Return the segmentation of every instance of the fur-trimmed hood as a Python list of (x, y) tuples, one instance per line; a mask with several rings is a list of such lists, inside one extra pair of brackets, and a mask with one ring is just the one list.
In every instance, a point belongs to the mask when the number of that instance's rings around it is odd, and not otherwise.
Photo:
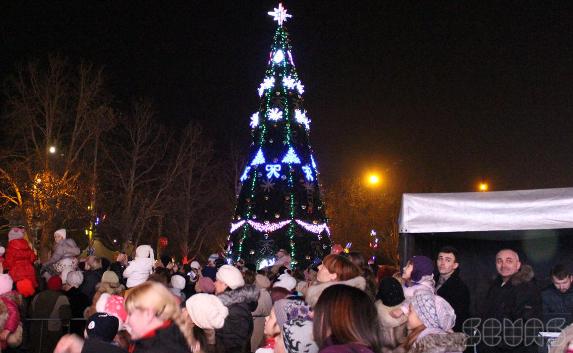
[(401, 307), (402, 303), (395, 306), (390, 307), (383, 304), (381, 300), (376, 300), (375, 303), (376, 309), (377, 307), (378, 316), (381, 326), (385, 328), (392, 328), (400, 326), (407, 322), (407, 316), (403, 315), (399, 318), (395, 318), (391, 316), (390, 312), (395, 309), (399, 309)]
[(407, 353), (429, 353), (462, 352), (466, 349), (465, 344), (467, 337), (464, 333), (449, 333), (445, 334), (429, 334), (417, 340)]
[(528, 265), (522, 264), (522, 265), (519, 271), (513, 275), (512, 276), (510, 280), (513, 286), (517, 286), (524, 283), (530, 282), (535, 276), (533, 269), (530, 265)]
[(328, 282), (324, 283), (320, 283), (309, 287), (306, 292), (305, 300), (311, 307), (315, 306), (320, 296), (325, 289), (333, 285), (340, 284), (346, 285), (357, 288), (364, 291), (366, 287), (366, 281), (364, 277), (360, 276), (344, 281)]
[(235, 304), (248, 303), (258, 302), (260, 291), (255, 285), (246, 285), (231, 291), (226, 291), (218, 295), (218, 297), (225, 306), (229, 307)]

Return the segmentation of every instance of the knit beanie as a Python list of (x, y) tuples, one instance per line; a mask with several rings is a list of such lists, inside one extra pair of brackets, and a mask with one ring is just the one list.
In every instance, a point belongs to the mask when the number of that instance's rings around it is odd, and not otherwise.
[(177, 289), (182, 290), (185, 288), (186, 282), (185, 278), (183, 276), (179, 275), (174, 275), (171, 277), (170, 284), (171, 282), (171, 287)]
[(197, 283), (197, 284), (203, 293), (213, 294), (215, 292), (215, 288), (214, 283), (212, 279), (208, 277), (200, 277)]
[(380, 299), (385, 306), (392, 307), (402, 303), (405, 299), (402, 286), (399, 281), (395, 278), (391, 277), (384, 277), (380, 282), (379, 289), (377, 295), (377, 299)]
[(86, 331), (89, 338), (97, 338), (105, 342), (111, 342), (117, 334), (119, 327), (119, 321), (117, 317), (104, 313), (97, 312), (90, 316), (87, 321)]
[(66, 281), (66, 283), (71, 286), (77, 288), (79, 288), (83, 281), (84, 277), (81, 271), (72, 271), (67, 274)]
[(141, 245), (136, 248), (136, 258), (149, 258), (154, 259), (154, 253), (152, 248), (148, 245)]
[(103, 273), (102, 277), (100, 282), (103, 282), (113, 284), (119, 284), (119, 279), (117, 275), (114, 271), (108, 270)]
[(289, 320), (298, 319), (305, 319), (310, 320), (310, 308), (307, 304), (300, 300), (286, 299), (280, 299), (273, 304), (273, 309), (275, 310), (275, 314), (278, 326), (282, 329), (283, 325)]
[(192, 261), (190, 265), (190, 268), (194, 269), (199, 270), (201, 266), (200, 267), (200, 263), (197, 261)]
[(203, 329), (220, 329), (224, 324), (225, 320), (228, 315), (228, 309), (217, 296), (211, 294), (199, 293), (194, 295), (185, 302), (186, 309), (193, 322), (199, 327)]
[(270, 280), (266, 276), (259, 274), (258, 273), (255, 277), (255, 285), (260, 289), (268, 289), (271, 285)]
[(319, 349), (313, 337), (313, 324), (312, 320), (297, 319), (288, 321), (282, 326), (283, 339), (286, 351), (289, 353), (318, 353)]
[(97, 302), (95, 307), (98, 312), (102, 312), (116, 317), (119, 319), (120, 329), (127, 318), (127, 313), (124, 306), (124, 297), (118, 295), (114, 295), (106, 293), (102, 293), (99, 298)]
[(55, 230), (54, 237), (59, 236), (63, 238), (64, 239), (66, 239), (66, 229), (60, 229), (56, 231)]
[(281, 287), (286, 289), (289, 291), (291, 291), (296, 287), (297, 283), (296, 279), (287, 273), (284, 273), (278, 277), (278, 281), (273, 284), (273, 287)]
[(216, 279), (224, 283), (233, 290), (244, 286), (245, 284), (242, 274), (239, 269), (233, 266), (229, 265), (224, 265), (219, 268), (216, 275)]
[(425, 256), (413, 256), (411, 260), (413, 265), (413, 269), (411, 275), (411, 280), (415, 282), (421, 281), (422, 277), (429, 275), (432, 275), (434, 271), (434, 266), (433, 261), (429, 258)]
[(437, 328), (446, 331), (451, 331), (455, 323), (456, 316), (454, 310), (446, 300), (439, 296), (429, 293), (426, 291), (420, 291), (422, 292), (415, 293), (411, 301), (414, 310), (419, 318), (426, 327), (427, 328)]
[(11, 228), (8, 234), (8, 237), (9, 241), (18, 239), (22, 239), (24, 236), (25, 230), (21, 228), (19, 228), (13, 227), (15, 228)]
[(62, 289), (62, 279), (60, 278), (61, 277), (56, 275), (51, 277), (50, 277), (48, 281), (47, 282), (47, 288), (50, 290), (58, 291)]
[(13, 287), (13, 281), (10, 275), (8, 274), (0, 274), (0, 295), (11, 291)]

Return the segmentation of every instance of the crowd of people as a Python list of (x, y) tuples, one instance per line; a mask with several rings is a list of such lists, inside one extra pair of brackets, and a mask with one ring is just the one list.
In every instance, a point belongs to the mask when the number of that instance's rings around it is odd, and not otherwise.
[[(221, 256), (213, 253), (203, 264), (196, 260), (178, 264), (170, 256), (161, 256), (157, 261), (150, 245), (138, 245), (132, 257), (121, 252), (113, 261), (97, 256), (80, 256), (81, 251), (63, 228), (54, 233), (54, 247), (49, 260), (38, 266), (35, 254), (25, 239), (25, 229), (15, 227), (9, 231), (9, 241), (2, 258), (0, 281), (0, 350), (67, 353), (116, 352), (295, 353), (322, 353), (355, 352), (359, 353), (462, 352), (472, 348), (478, 327), (471, 318), (517, 321), (540, 318), (546, 313), (557, 315), (573, 311), (572, 276), (563, 265), (556, 265), (551, 272), (552, 286), (542, 291), (535, 284), (532, 268), (520, 262), (518, 253), (510, 249), (501, 249), (496, 256), (497, 278), (488, 291), (483, 312), (470, 314), (470, 291), (459, 275), (460, 262), (457, 250), (451, 246), (440, 249), (435, 260), (425, 256), (412, 256), (401, 270), (393, 266), (370, 266), (359, 252), (333, 253), (323, 258), (320, 264), (306, 269), (291, 269), (290, 255), (283, 248), (277, 252), (275, 265), (257, 270), (254, 265), (241, 261), (231, 264)], [(491, 335), (480, 333), (479, 352), (535, 352), (540, 346), (527, 341), (527, 327), (517, 335), (504, 329)], [(573, 328), (563, 330), (564, 339), (553, 347), (553, 352), (565, 353)]]

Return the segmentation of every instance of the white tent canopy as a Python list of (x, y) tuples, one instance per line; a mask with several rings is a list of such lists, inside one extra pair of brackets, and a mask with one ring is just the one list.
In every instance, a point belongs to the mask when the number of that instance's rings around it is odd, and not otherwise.
[(481, 231), (553, 229), (573, 228), (573, 188), (557, 188), (550, 189), (486, 192), (453, 193), (415, 194), (403, 194), (399, 225), (400, 233), (423, 233)]

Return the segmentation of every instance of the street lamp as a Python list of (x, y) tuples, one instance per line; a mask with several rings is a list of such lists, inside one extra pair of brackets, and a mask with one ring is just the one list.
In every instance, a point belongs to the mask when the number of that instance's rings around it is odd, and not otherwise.
[(381, 182), (381, 178), (379, 174), (374, 173), (370, 173), (367, 177), (367, 181), (368, 185), (373, 186), (378, 186)]
[(51, 154), (55, 154), (56, 152), (56, 147), (54, 146), (50, 146), (49, 149), (49, 153)]
[(489, 189), (489, 187), (488, 183), (484, 182), (480, 182), (478, 188), (480, 192), (487, 192)]

